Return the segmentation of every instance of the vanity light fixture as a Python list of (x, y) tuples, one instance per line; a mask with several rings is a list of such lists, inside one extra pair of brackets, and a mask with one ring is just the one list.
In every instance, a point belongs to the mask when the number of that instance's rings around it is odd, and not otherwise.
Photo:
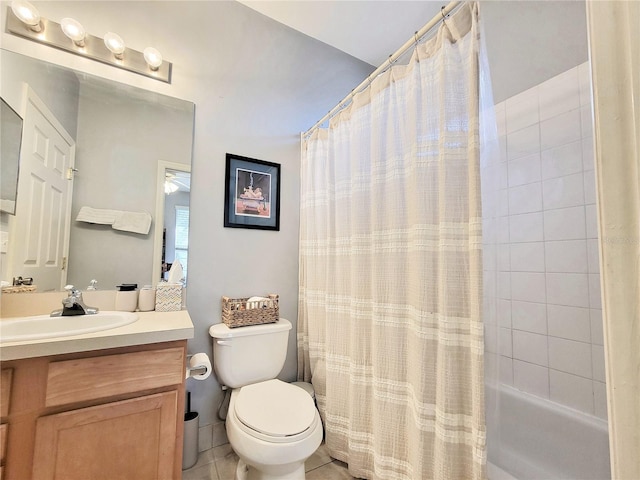
[(163, 60), (162, 56), (158, 50), (152, 47), (148, 47), (144, 49), (143, 55), (145, 60), (151, 70), (156, 71), (162, 64)]
[(41, 18), (39, 13), (35, 6), (25, 0), (13, 0), (11, 3), (11, 9), (15, 16), (31, 30), (38, 33), (42, 31)]
[(121, 37), (115, 33), (109, 32), (102, 38), (87, 34), (79, 22), (71, 18), (63, 18), (60, 24), (40, 16), (38, 10), (26, 0), (13, 0), (7, 10), (6, 30), (10, 33), (33, 41), (119, 68), (171, 84), (172, 63), (163, 59), (161, 54), (154, 48), (148, 47), (144, 53), (127, 47)]
[(124, 58), (124, 54), (126, 47), (124, 42), (120, 36), (112, 32), (107, 32), (104, 37), (104, 43), (108, 50), (111, 51), (116, 59), (121, 60)]
[(70, 18), (63, 18), (61, 21), (61, 27), (63, 32), (67, 37), (73, 41), (76, 46), (81, 48), (85, 46), (85, 41), (86, 33), (83, 27), (79, 22), (74, 19)]

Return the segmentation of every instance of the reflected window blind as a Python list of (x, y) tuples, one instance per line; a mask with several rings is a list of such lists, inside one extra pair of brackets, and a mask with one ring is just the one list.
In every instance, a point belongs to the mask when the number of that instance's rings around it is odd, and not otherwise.
[(189, 212), (189, 206), (175, 206), (175, 259), (180, 261), (182, 266), (185, 280), (186, 282), (187, 274), (188, 244)]

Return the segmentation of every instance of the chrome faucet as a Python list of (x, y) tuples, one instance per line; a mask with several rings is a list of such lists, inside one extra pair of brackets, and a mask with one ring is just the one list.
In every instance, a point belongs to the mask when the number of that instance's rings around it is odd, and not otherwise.
[(53, 311), (50, 315), (51, 317), (64, 316), (85, 315), (98, 313), (99, 308), (88, 307), (83, 300), (81, 291), (77, 289), (72, 285), (68, 285), (64, 287), (69, 293), (67, 297), (62, 300), (63, 307), (62, 309)]

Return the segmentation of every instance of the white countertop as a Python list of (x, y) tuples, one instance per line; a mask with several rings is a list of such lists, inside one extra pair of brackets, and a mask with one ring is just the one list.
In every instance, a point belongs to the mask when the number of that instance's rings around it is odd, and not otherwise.
[(0, 361), (4, 361), (86, 351), (98, 350), (121, 347), (148, 344), (193, 338), (194, 328), (187, 310), (170, 312), (136, 312), (140, 318), (135, 322), (124, 326), (102, 331), (70, 336), (33, 340), (0, 343)]

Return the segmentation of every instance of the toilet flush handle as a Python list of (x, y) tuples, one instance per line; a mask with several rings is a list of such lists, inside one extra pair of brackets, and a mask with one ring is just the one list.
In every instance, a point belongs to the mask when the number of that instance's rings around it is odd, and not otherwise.
[(216, 343), (221, 346), (230, 346), (231, 344), (231, 342), (229, 341), (221, 340), (217, 340)]

